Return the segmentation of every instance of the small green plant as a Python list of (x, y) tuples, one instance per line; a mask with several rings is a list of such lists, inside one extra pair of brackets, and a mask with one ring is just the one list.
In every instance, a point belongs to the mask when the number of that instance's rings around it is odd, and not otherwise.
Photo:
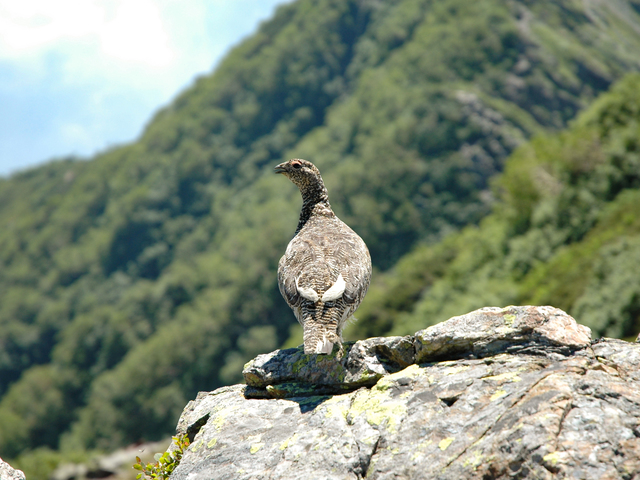
[(136, 458), (137, 463), (133, 465), (133, 468), (141, 472), (135, 477), (139, 480), (143, 479), (158, 480), (166, 480), (180, 463), (184, 452), (188, 447), (190, 443), (188, 436), (185, 434), (172, 437), (174, 443), (177, 448), (171, 452), (159, 453), (154, 456), (156, 463), (147, 463), (146, 466), (138, 456)]

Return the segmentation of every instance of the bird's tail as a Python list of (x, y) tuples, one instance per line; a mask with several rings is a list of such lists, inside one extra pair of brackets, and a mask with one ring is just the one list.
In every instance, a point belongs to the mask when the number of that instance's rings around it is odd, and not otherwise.
[(304, 354), (331, 354), (336, 343), (340, 346), (340, 351), (342, 351), (342, 341), (339, 329), (340, 314), (339, 310), (334, 307), (329, 307), (321, 302), (317, 302), (305, 311), (303, 327), (304, 349)]
[(330, 340), (330, 334), (324, 326), (320, 325), (316, 325), (311, 328), (305, 328), (304, 333), (304, 350), (305, 354), (328, 354), (332, 353), (334, 342)]

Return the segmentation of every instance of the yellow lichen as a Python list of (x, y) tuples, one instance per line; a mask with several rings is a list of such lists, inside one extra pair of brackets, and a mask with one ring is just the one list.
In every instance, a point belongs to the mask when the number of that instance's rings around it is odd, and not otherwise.
[(361, 439), (361, 442), (367, 445), (373, 445), (379, 438), (379, 436), (378, 435), (375, 435), (371, 436), (365, 437)]
[(361, 391), (357, 393), (349, 410), (349, 415), (353, 416), (364, 415), (367, 422), (371, 425), (382, 425), (386, 420), (386, 428), (391, 432), (396, 432), (398, 425), (405, 414), (407, 409), (405, 402), (393, 400), (386, 389), (378, 389), (374, 387), (369, 391)]
[(329, 437), (325, 434), (324, 434), (316, 441), (316, 445), (313, 448), (313, 450), (319, 450), (323, 445), (324, 440), (325, 440)]
[(516, 315), (510, 314), (505, 314), (503, 317), (505, 324), (510, 325), (512, 325), (516, 318)]
[(331, 417), (338, 418), (342, 418), (346, 419), (349, 409), (348, 404), (348, 400), (349, 396), (337, 395), (330, 398), (323, 403), (326, 409), (325, 417), (329, 418)]
[(202, 439), (194, 444), (191, 445), (189, 449), (193, 452), (196, 453), (204, 445), (204, 441)]
[(483, 377), (484, 380), (489, 380), (503, 382), (501, 381), (518, 382), (522, 379), (518, 376), (517, 372), (507, 372), (505, 373), (493, 376)]
[(463, 464), (463, 467), (471, 467), (475, 470), (482, 462), (484, 457), (477, 449), (470, 454), (469, 458), (466, 459)]
[(456, 366), (447, 368), (443, 373), (445, 375), (451, 375), (459, 373), (469, 369), (471, 367), (464, 365), (460, 365), (462, 366)]
[(405, 378), (407, 377), (412, 378), (416, 378), (425, 375), (426, 370), (418, 365), (417, 364), (413, 364), (404, 369), (399, 372), (389, 375), (388, 378)]
[(417, 451), (411, 456), (412, 460), (417, 460), (420, 456), (424, 455), (423, 450), (424, 450), (430, 445), (434, 442), (433, 441), (429, 439), (417, 445), (416, 448)]
[(266, 443), (262, 442), (260, 443), (256, 443), (251, 445), (250, 449), (250, 453), (253, 454), (257, 453), (265, 444)]
[(567, 454), (563, 452), (559, 452), (555, 451), (548, 454), (543, 457), (543, 461), (555, 467), (557, 463), (562, 461), (564, 456)]
[(377, 457), (373, 457), (370, 462), (367, 470), (365, 476), (367, 479), (374, 470), (375, 465), (377, 462)]
[(494, 401), (508, 394), (509, 393), (504, 390), (500, 389), (501, 390), (497, 390), (490, 398), (490, 401)]
[(387, 375), (381, 378), (372, 389), (381, 390), (386, 390), (396, 384), (397, 380), (401, 378), (409, 378), (414, 379), (418, 377), (425, 376), (426, 370), (418, 365), (414, 364), (400, 371), (393, 374)]
[(217, 442), (217, 438), (213, 438), (207, 443), (207, 447), (209, 448), (213, 448), (215, 446)]
[(423, 449), (427, 447), (433, 443), (433, 440), (430, 439), (420, 443), (418, 447)]
[(222, 406), (220, 407), (214, 408), (213, 412), (213, 417), (208, 423), (214, 427), (216, 431), (220, 431), (225, 423), (228, 416), (234, 413), (235, 407), (228, 407)]
[(439, 442), (438, 447), (443, 451), (445, 451), (451, 444), (454, 440), (454, 438), (453, 437), (449, 437), (444, 439)]
[(284, 450), (296, 442), (298, 438), (298, 434), (296, 433), (291, 437), (290, 437), (281, 443), (280, 447), (279, 448), (280, 450)]
[(386, 377), (382, 377), (372, 388), (372, 390), (379, 391), (385, 391), (392, 387), (393, 383), (393, 382), (389, 381)]

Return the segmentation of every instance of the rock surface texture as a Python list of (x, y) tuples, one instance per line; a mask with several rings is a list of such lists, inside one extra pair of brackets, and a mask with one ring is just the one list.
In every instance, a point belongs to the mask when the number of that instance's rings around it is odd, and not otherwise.
[(542, 479), (640, 479), (640, 344), (610, 339), (591, 341), (590, 331), (562, 311), (551, 307), (485, 308), (404, 337), (374, 338), (347, 345), (345, 357), (306, 355), (296, 348), (259, 356), (245, 366), (246, 384), (201, 393), (185, 408), (178, 425), (178, 433), (188, 433), (193, 441), (171, 479), (463, 479), (529, 478)]
[(0, 458), (0, 480), (25, 480), (25, 475), (21, 470), (17, 470), (13, 468), (7, 463)]

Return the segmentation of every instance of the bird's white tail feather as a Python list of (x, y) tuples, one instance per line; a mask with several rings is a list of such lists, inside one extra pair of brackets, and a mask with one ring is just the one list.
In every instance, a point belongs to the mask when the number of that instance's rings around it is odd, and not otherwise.
[(323, 294), (322, 299), (323, 302), (327, 302), (336, 300), (342, 296), (346, 288), (346, 283), (341, 273), (339, 275), (335, 283)]
[(315, 303), (316, 302), (318, 301), (319, 297), (318, 293), (312, 288), (299, 287), (298, 281), (297, 277), (295, 281), (297, 291), (302, 297)]
[(331, 354), (333, 349), (333, 342), (330, 342), (327, 338), (323, 336), (323, 338), (319, 340), (318, 340), (315, 351), (311, 353), (322, 354)]

